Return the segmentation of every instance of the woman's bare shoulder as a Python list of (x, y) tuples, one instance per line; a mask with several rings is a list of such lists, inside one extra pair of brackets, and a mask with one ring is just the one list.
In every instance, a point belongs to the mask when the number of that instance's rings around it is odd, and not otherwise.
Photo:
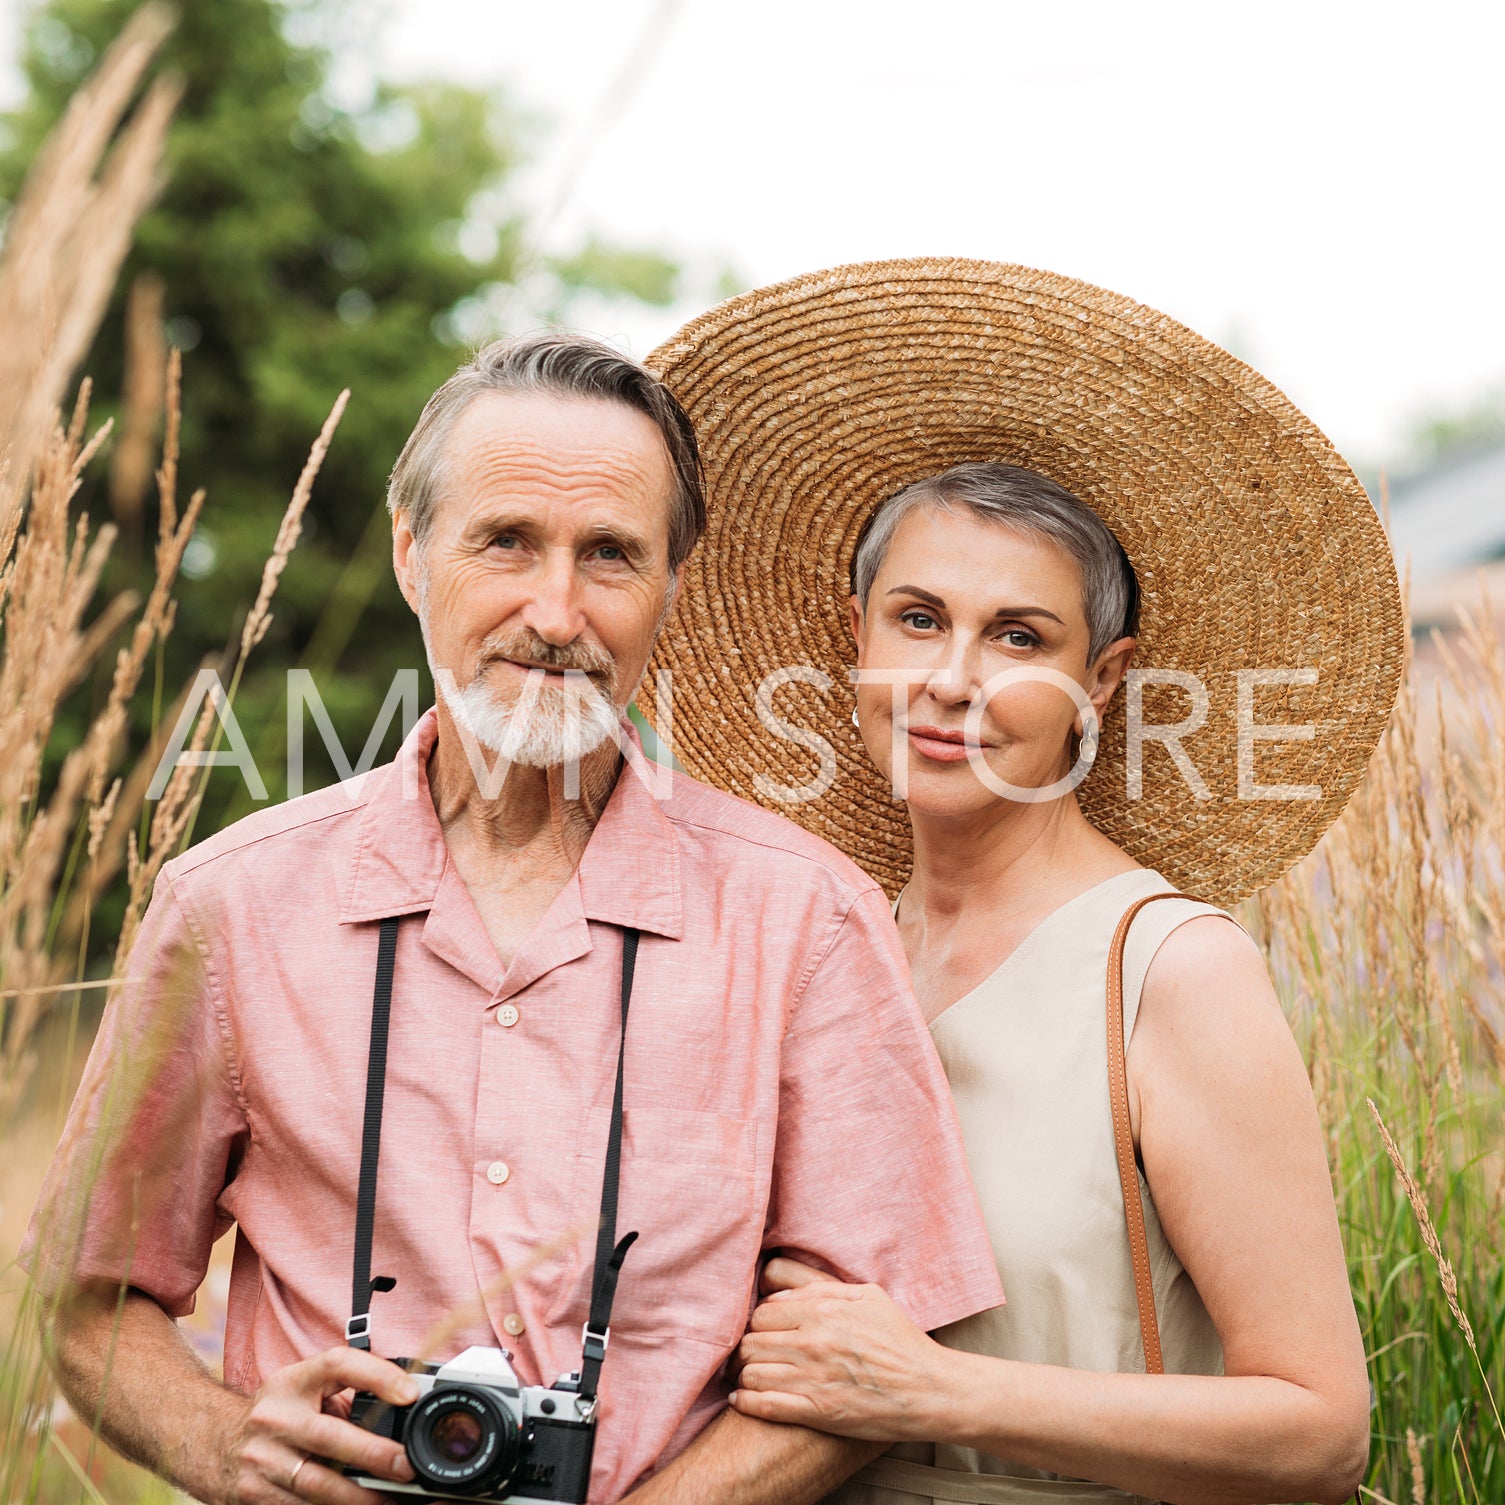
[(1144, 1004), (1159, 1000), (1194, 1002), (1215, 988), (1219, 996), (1248, 996), (1266, 1004), (1277, 1002), (1263, 953), (1248, 933), (1230, 916), (1221, 913), (1196, 915), (1176, 927), (1158, 948), (1149, 966), (1144, 985)]
[(1246, 931), (1223, 915), (1199, 915), (1178, 926), (1159, 947), (1148, 969), (1130, 1047), (1130, 1073), (1143, 1086), (1156, 1077), (1188, 1075), (1228, 1085), (1235, 1080), (1264, 1078), (1272, 1071), (1305, 1085), (1305, 1071), (1261, 951)]
[(1224, 915), (1202, 914), (1183, 922), (1163, 941), (1150, 963), (1128, 1045), (1126, 1060), (1132, 1128), (1137, 1145), (1142, 1143), (1145, 1115), (1152, 1112), (1173, 1138), (1183, 1129), (1193, 1133), (1203, 1114), (1250, 1091), (1258, 1098), (1279, 1083), (1278, 1095), (1307, 1093), (1305, 1066), (1280, 1006), (1260, 949), (1243, 929)]

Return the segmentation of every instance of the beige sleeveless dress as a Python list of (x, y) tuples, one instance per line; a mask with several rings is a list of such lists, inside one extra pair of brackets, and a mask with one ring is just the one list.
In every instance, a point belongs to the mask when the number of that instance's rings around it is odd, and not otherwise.
[[(930, 1027), (957, 1105), (971, 1171), (989, 1229), (1008, 1305), (945, 1328), (935, 1336), (951, 1348), (1028, 1362), (1108, 1372), (1143, 1372), (1144, 1363), (1107, 1086), (1106, 967), (1113, 932), (1126, 909), (1141, 897), (1175, 890), (1160, 874), (1142, 868), (1106, 880), (1059, 908), (1036, 928), (990, 977), (938, 1016)], [(1135, 1502), (1121, 1490), (1038, 1473), (973, 1450), (946, 1445), (905, 1444), (872, 1463), (831, 1498), (840, 1505), (930, 1505), (931, 1501), (991, 1505), (1021, 1502)], [(1216, 1374), (1223, 1370), (1220, 1341), (1193, 1285), (1166, 1239), (1142, 1177), (1141, 1190), (1166, 1373)], [(1133, 922), (1124, 955), (1125, 1042), (1131, 1034), (1150, 962), (1171, 931), (1195, 916), (1225, 912), (1197, 902), (1166, 900), (1146, 907)]]

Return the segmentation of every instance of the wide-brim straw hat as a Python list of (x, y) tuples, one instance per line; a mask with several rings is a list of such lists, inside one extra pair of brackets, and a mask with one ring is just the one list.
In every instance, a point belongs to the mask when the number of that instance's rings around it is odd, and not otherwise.
[[(1209, 793), (1198, 799), (1165, 744), (1143, 742), (1141, 797), (1128, 797), (1124, 691), (1106, 712), (1097, 762), (1078, 792), (1086, 816), (1115, 842), (1183, 890), (1226, 905), (1270, 883), (1311, 850), (1348, 801), (1389, 718), (1406, 654), (1402, 604), (1387, 536), (1360, 482), (1318, 428), (1258, 372), (1164, 314), (1097, 287), (1037, 269), (978, 261), (931, 259), (864, 263), (818, 272), (738, 296), (690, 322), (647, 359), (694, 420), (705, 466), (709, 519), (653, 661), (673, 674), (671, 749), (689, 774), (776, 810), (836, 844), (895, 894), (909, 874), (912, 842), (905, 809), (873, 766), (851, 721), (853, 648), (848, 625), (849, 563), (861, 527), (877, 505), (902, 487), (967, 460), (1027, 466), (1066, 487), (1099, 513), (1125, 548), (1143, 592), (1135, 668), (1189, 671), (1207, 688), (1207, 721), (1181, 743)], [(1240, 794), (1239, 670), (1317, 670), (1314, 684), (1245, 683), (1246, 722), (1313, 727), (1307, 741), (1252, 734)], [(769, 713), (830, 743), (838, 770), (826, 793), (794, 803), (771, 787), (808, 785), (820, 769), (820, 746), (769, 729)], [(1186, 689), (1145, 684), (1144, 722), (1179, 723), (1194, 709)], [(757, 689), (773, 669), (806, 664), (830, 677), (786, 680), (758, 710)], [(1248, 797), (1277, 785), (1316, 787), (1316, 798)]]

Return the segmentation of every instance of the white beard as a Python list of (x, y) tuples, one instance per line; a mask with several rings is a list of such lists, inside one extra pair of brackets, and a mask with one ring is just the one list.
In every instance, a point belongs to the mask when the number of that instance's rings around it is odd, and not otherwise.
[[(563, 684), (549, 684), (543, 672), (529, 674), (515, 700), (499, 700), (486, 684), (482, 670), (463, 689), (458, 686), (453, 673), (435, 663), (429, 626), (429, 577), (422, 554), (416, 556), (419, 629), (437, 692), (462, 732), (499, 757), (500, 767), (512, 764), (541, 769), (575, 765), (616, 736), (627, 702), (619, 706), (581, 669), (565, 668)], [(586, 663), (607, 674), (613, 690), (616, 683), (615, 665), (602, 650), (583, 656)], [(672, 603), (674, 591), (671, 587), (659, 626)]]
[(543, 770), (581, 761), (615, 735), (622, 713), (583, 672), (567, 671), (563, 686), (543, 684), (543, 674), (531, 675), (516, 699), (504, 702), (497, 699), (480, 677), (461, 689), (455, 683), (453, 675), (434, 666), (430, 660), (438, 692), (458, 725), (471, 733), (479, 744), (508, 762)]

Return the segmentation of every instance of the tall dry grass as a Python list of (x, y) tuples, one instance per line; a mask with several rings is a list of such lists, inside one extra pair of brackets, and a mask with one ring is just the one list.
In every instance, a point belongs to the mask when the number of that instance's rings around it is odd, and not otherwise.
[(48, 443), (63, 392), (93, 340), (139, 218), (159, 187), (164, 140), (178, 91), (172, 81), (156, 80), (133, 111), (131, 107), (153, 58), (170, 29), (170, 13), (160, 4), (147, 4), (138, 11), (46, 143), (10, 214), (0, 275), (0, 433), (0, 561), (8, 557), (33, 464)]
[(1505, 650), (1493, 604), (1483, 596), (1454, 634), (1419, 645), (1394, 719), (1352, 804), (1312, 857), (1254, 904), (1280, 991), (1306, 1052), (1322, 1118), (1375, 1394), (1373, 1451), (1367, 1491), (1374, 1500), (1505, 1501), (1505, 1157)]
[[(166, 9), (151, 3), (138, 11), (43, 148), (15, 204), (0, 257), (0, 594), (0, 1130), (8, 1149), (0, 1196), (30, 1200), (61, 1121), (51, 1113), (38, 1141), (36, 1111), (18, 1123), (17, 1112), (39, 1070), (63, 1093), (75, 1058), (82, 994), (105, 996), (121, 976), (156, 876), (188, 838), (209, 770), (181, 765), (149, 812), (144, 801), (153, 769), (182, 703), (155, 707), (153, 736), (133, 753), (129, 733), (148, 667), (173, 629), (177, 573), (206, 499), (201, 491), (179, 503), (180, 362), (163, 337), (161, 287), (143, 281), (129, 300), (123, 429), (114, 450), (108, 500), (116, 521), (96, 526), (74, 506), (85, 471), (111, 438), (109, 423), (90, 431), (87, 379), (63, 417), (61, 399), (98, 328), (138, 220), (155, 194), (177, 85), (145, 78), (171, 23)], [(101, 1453), (88, 1427), (70, 1440), (53, 1423), (56, 1399), (38, 1342), (37, 1295), (12, 1264), (0, 1276), (0, 1501), (100, 1498)], [(270, 621), (272, 601), (348, 392), (343, 393), (315, 443), (272, 548), (258, 597), (236, 645), (227, 650), (233, 687)], [(143, 600), (127, 592), (97, 606), (94, 598), (119, 527), (137, 533), (144, 520), (159, 418), (166, 421), (157, 468), (153, 581)], [(60, 711), (103, 661), (110, 665), (104, 704), (65, 750), (54, 747)], [(125, 890), (124, 918), (114, 938), (91, 935), (94, 911), (113, 887)], [(188, 748), (202, 752), (220, 727), (207, 701)], [(15, 1253), (16, 1209), (6, 1206), (6, 1262)], [(157, 1489), (123, 1473), (130, 1499)], [(118, 1080), (109, 1089), (135, 1095), (144, 1083)], [(113, 952), (113, 966), (90, 960)]]
[(71, 514), (83, 469), (107, 436), (108, 425), (87, 438), (88, 385), (81, 390), (65, 425), (58, 414), (65, 387), (93, 338), (139, 217), (155, 193), (175, 88), (158, 80), (129, 111), (168, 25), (161, 7), (140, 10), (48, 141), (16, 201), (0, 263), (0, 518), (0, 617), (5, 633), (0, 669), (0, 1115), (13, 1107), (36, 1061), (28, 1048), (37, 1024), (70, 968), (56, 945), (57, 903), (79, 863), (79, 841), (94, 847), (92, 862), (109, 864), (108, 837), (122, 801), (117, 779), (126, 709), (152, 641), (165, 625), (160, 602), (170, 599), (174, 558), (118, 663), (108, 705), (65, 759), (51, 789), (43, 789), (44, 762), (59, 709), (138, 606), (131, 597), (118, 597), (85, 622), (116, 529)]
[[(0, 694), (0, 1127), (9, 1153), (0, 1165), (0, 1197), (27, 1205), (61, 1124), (53, 1109), (77, 1055), (80, 988), (121, 975), (156, 872), (190, 835), (204, 775), (183, 767), (150, 813), (143, 809), (147, 780), (178, 707), (155, 705), (156, 740), (133, 755), (127, 740), (133, 704), (157, 692), (145, 670), (173, 627), (173, 583), (205, 498), (178, 503), (179, 364), (161, 340), (161, 291), (145, 284), (131, 301), (124, 421), (113, 452), (109, 497), (115, 522), (96, 527), (74, 513), (80, 478), (108, 435), (88, 428), (87, 385), (61, 417), (62, 398), (100, 319), (137, 219), (155, 191), (174, 86), (142, 83), (168, 24), (162, 10), (146, 7), (104, 61), (39, 159), (10, 223), (0, 268)], [(1505, 1501), (1505, 1435), (1497, 1406), (1505, 1391), (1505, 689), (1505, 652), (1487, 601), (1455, 637), (1420, 654), (1396, 717), (1351, 808), (1312, 858), (1250, 907), (1293, 1023), (1305, 1047), (1323, 1121), (1376, 1396), (1373, 1455), (1363, 1494), (1374, 1501)], [(165, 1499), (167, 1493), (137, 1473), (109, 1471), (86, 1426), (60, 1414), (35, 1336), (34, 1294), (13, 1267), (0, 1276), (0, 1501)], [(156, 476), (155, 581), (144, 598), (93, 599), (116, 530), (145, 527), (157, 422), (166, 424)], [(264, 630), (342, 395), (295, 490), (249, 619), (228, 652), (233, 684)], [(106, 704), (64, 756), (49, 761), (60, 706), (119, 637)], [(118, 938), (91, 934), (92, 914), (117, 887), (128, 898)], [(0, 1227), (12, 1250), (25, 1206), (8, 1205)], [(206, 747), (218, 726), (207, 711), (196, 724), (194, 747)], [(89, 957), (113, 953), (113, 964), (90, 978)], [(28, 1091), (36, 1108), (19, 1120), (14, 1109)]]
[[(121, 781), (124, 717), (151, 645), (166, 628), (175, 561), (169, 561), (116, 664), (109, 701), (50, 781), (43, 776), (59, 710), (140, 604), (120, 596), (86, 619), (116, 530), (71, 514), (84, 467), (106, 437), (106, 428), (87, 438), (88, 385), (83, 386), (65, 425), (58, 414), (64, 391), (97, 329), (139, 217), (155, 193), (174, 88), (158, 81), (131, 110), (168, 23), (164, 11), (152, 6), (139, 13), (76, 99), (37, 161), (10, 217), (0, 266), (0, 583), (0, 1040), (0, 1125), (12, 1130), (15, 1108), (37, 1067), (39, 1029), (59, 1004), (77, 1018), (79, 967), (88, 954), (87, 907), (75, 911), (73, 945), (59, 941), (69, 891), (93, 888), (123, 846), (141, 794)], [(47, 1431), (52, 1398), (36, 1347), (32, 1292), (11, 1274), (3, 1290), (4, 1347), (0, 1354), (0, 1494), (6, 1501), (45, 1498), (60, 1460), (70, 1474), (83, 1468), (60, 1435)], [(17, 1165), (18, 1136), (7, 1133), (9, 1173)]]

